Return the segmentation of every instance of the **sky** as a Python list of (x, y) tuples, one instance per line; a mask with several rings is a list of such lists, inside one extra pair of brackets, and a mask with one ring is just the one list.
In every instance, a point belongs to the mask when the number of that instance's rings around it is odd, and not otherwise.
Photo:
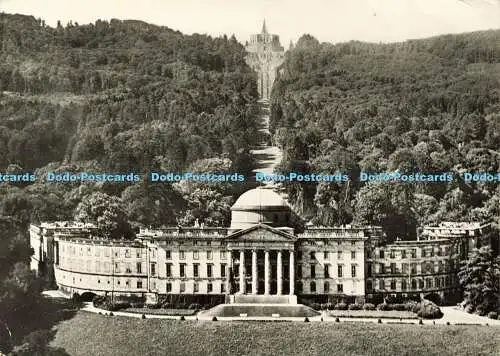
[(0, 0), (0, 12), (17, 13), (31, 15), (44, 19), (49, 26), (56, 26), (58, 19), (64, 24), (71, 20), (80, 24), (94, 22), (98, 19), (109, 20), (113, 18), (142, 20), (146, 22), (169, 27), (187, 34), (198, 33), (215, 36), (235, 34), (241, 42), (248, 40), (251, 34), (260, 32), (265, 18), (269, 32), (280, 35), (282, 45), (287, 47), (291, 39), (295, 42), (304, 32), (310, 34), (323, 42), (342, 42), (353, 40), (376, 42), (392, 42), (415, 38), (421, 38), (448, 33), (457, 33), (500, 28), (500, 0), (134, 0)]

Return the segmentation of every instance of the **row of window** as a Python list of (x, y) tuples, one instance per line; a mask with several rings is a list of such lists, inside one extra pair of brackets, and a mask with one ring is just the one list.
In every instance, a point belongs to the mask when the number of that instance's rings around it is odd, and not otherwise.
[[(329, 260), (331, 256), (336, 254), (338, 260), (342, 260), (344, 255), (343, 251), (340, 250), (335, 252), (333, 251), (325, 251), (322, 253), (323, 257), (323, 260)], [(314, 260), (315, 260), (318, 253), (320, 253), (321, 252), (319, 252), (313, 251), (309, 252), (309, 259)], [(355, 260), (357, 257), (357, 251), (350, 251), (351, 260)], [(302, 261), (303, 257), (302, 251), (298, 251), (297, 254), (297, 259)]]
[[(411, 290), (422, 289), (441, 288), (450, 285), (450, 276), (441, 277), (421, 279), (411, 279)], [(378, 290), (385, 290), (387, 286), (392, 290), (397, 290), (397, 280), (391, 280), (388, 286), (384, 279), (380, 279), (378, 282)], [(400, 281), (400, 287), (402, 291), (408, 290), (408, 282), (405, 278)], [(373, 290), (374, 286), (373, 281), (367, 281), (367, 290), (369, 291)]]
[[(320, 291), (317, 287), (317, 282), (313, 281), (309, 283), (309, 289), (311, 293), (322, 293), (320, 292), (326, 293), (333, 292), (331, 289), (330, 283), (326, 280), (323, 284), (323, 291)], [(343, 284), (336, 284), (336, 292), (339, 293), (343, 293), (344, 291)], [(301, 282), (297, 282), (296, 289), (298, 293), (304, 292), (303, 291), (303, 287)]]
[[(388, 273), (393, 274), (404, 274), (404, 275), (421, 273), (423, 274), (428, 273), (440, 273), (447, 272), (453, 269), (454, 265), (454, 261), (425, 261), (419, 264), (415, 263), (400, 263), (402, 264), (390, 263), (389, 267), (382, 263), (377, 264), (378, 267), (375, 273), (382, 274)], [(373, 272), (373, 264), (368, 262), (367, 267), (368, 277), (371, 277)], [(420, 265), (420, 268), (417, 267)]]
[[(331, 271), (330, 265), (326, 264), (323, 267), (323, 272), (324, 278), (332, 278), (334, 277)], [(345, 266), (340, 264), (337, 267), (337, 277), (340, 278), (347, 277), (344, 272), (345, 270)], [(317, 269), (315, 264), (310, 264), (309, 267), (310, 274), (310, 278), (316, 278), (317, 274), (316, 271)], [(298, 278), (303, 278), (303, 270), (302, 265), (297, 265), (296, 270), (296, 274)], [(351, 273), (350, 277), (357, 278), (357, 267), (359, 266), (353, 264), (351, 267)]]
[[(437, 248), (429, 247), (420, 249), (421, 253), (421, 257), (434, 257), (435, 255), (440, 256), (447, 256), (449, 253), (449, 246), (444, 246), (442, 247), (435, 247)], [(393, 259), (395, 258), (400, 258), (404, 259), (409, 256), (412, 258), (417, 258), (417, 248), (413, 248), (408, 251), (406, 250), (400, 250), (392, 249), (388, 251), (389, 258)], [(386, 251), (382, 249), (379, 252), (379, 258), (383, 259), (386, 255)], [(399, 252), (399, 256), (397, 257), (397, 252)]]
[[(212, 260), (213, 258), (213, 251), (206, 251), (204, 252), (206, 260)], [(192, 251), (192, 257), (195, 261), (196, 260), (200, 259), (200, 252), (198, 251)], [(178, 254), (180, 260), (185, 260), (186, 258), (186, 251), (180, 250)], [(219, 255), (221, 260), (223, 260), (227, 259), (227, 251), (219, 251)], [(165, 251), (166, 259), (168, 260), (172, 259), (172, 251), (168, 250)]]
[[(183, 263), (179, 263), (179, 272), (178, 276), (181, 278), (189, 277), (187, 275), (187, 264)], [(206, 264), (206, 277), (211, 278), (215, 277), (214, 269), (215, 269), (213, 264)], [(166, 266), (166, 277), (174, 277), (173, 267), (173, 263), (168, 263), (164, 266)], [(200, 277), (200, 264), (192, 264), (193, 277), (197, 278)], [(220, 268), (219, 272), (220, 278), (226, 278), (226, 272), (227, 264), (223, 263), (220, 264)], [(150, 268), (151, 276), (156, 276), (157, 271), (156, 270), (156, 263), (151, 263)]]

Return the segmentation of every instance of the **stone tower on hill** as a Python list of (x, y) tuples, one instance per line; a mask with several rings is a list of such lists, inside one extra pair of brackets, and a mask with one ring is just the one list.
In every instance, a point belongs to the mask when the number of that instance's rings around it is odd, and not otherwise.
[(258, 76), (258, 90), (261, 99), (268, 100), (271, 92), (272, 86), (276, 77), (277, 69), (284, 61), (284, 47), (281, 46), (279, 38), (280, 36), (268, 33), (265, 21), (264, 21), (261, 33), (252, 35), (250, 39), (250, 43), (247, 44), (246, 49), (248, 53), (246, 59), (249, 66), (257, 72)]

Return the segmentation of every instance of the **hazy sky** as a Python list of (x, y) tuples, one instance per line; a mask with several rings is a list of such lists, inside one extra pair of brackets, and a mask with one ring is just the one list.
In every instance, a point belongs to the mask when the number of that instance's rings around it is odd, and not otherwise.
[(259, 32), (265, 17), (270, 32), (280, 35), (282, 43), (287, 46), (291, 38), (294, 42), (304, 33), (312, 34), (321, 41), (338, 42), (353, 40), (372, 41), (376, 42), (399, 41), (411, 38), (421, 38), (439, 34), (463, 32), (500, 27), (500, 0), (138, 0), (0, 0), (0, 11), (33, 15), (45, 19), (47, 24), (55, 26), (59, 19), (64, 25), (70, 20), (81, 24), (93, 22), (98, 19), (136, 19), (176, 29), (186, 33), (204, 33), (216, 36), (225, 33), (229, 35), (234, 33), (240, 41), (248, 40), (250, 34)]

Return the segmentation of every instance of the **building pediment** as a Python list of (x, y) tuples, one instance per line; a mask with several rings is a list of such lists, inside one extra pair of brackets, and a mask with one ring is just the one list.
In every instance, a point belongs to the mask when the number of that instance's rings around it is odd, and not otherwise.
[(226, 241), (229, 242), (281, 242), (292, 243), (296, 241), (296, 237), (288, 232), (263, 224), (259, 224), (254, 226), (247, 229), (237, 231), (227, 236)]

